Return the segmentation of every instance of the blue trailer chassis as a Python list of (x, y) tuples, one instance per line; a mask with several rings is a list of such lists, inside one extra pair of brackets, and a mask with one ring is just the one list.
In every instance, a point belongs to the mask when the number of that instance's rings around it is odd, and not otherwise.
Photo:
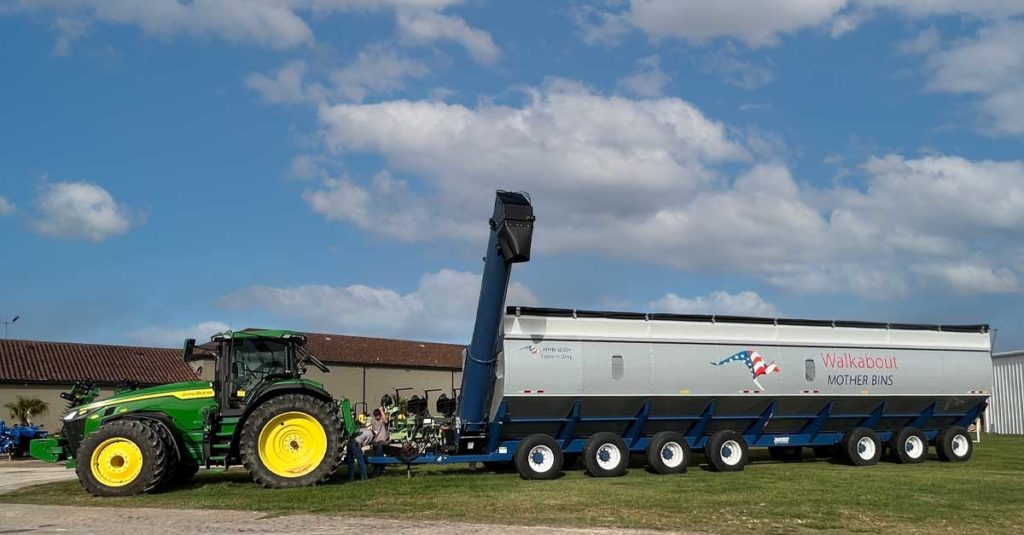
[[(886, 411), (887, 401), (881, 401), (872, 412), (860, 414), (833, 414), (834, 401), (829, 401), (819, 413), (804, 415), (775, 415), (776, 402), (772, 400), (762, 413), (743, 415), (716, 415), (716, 401), (710, 402), (700, 415), (650, 416), (650, 401), (645, 401), (633, 417), (580, 417), (580, 401), (576, 400), (569, 415), (563, 418), (512, 417), (507, 414), (505, 401), (500, 404), (495, 419), (488, 425), (486, 454), (424, 454), (412, 459), (404, 460), (389, 456), (371, 456), (366, 459), (372, 464), (447, 464), (477, 462), (511, 462), (521, 440), (501, 440), (503, 426), (512, 423), (531, 423), (558, 424), (560, 430), (555, 437), (564, 453), (582, 453), (587, 439), (572, 436), (575, 427), (579, 422), (606, 423), (628, 423), (622, 437), (631, 452), (644, 452), (650, 439), (640, 433), (648, 422), (667, 421), (681, 423), (680, 428), (689, 427), (683, 434), (691, 449), (698, 450), (704, 447), (708, 437), (705, 432), (711, 422), (732, 420), (750, 447), (798, 446), (832, 446), (840, 442), (846, 432), (820, 432), (832, 418), (861, 419), (859, 424), (851, 427), (876, 428), (883, 419), (906, 419), (905, 425), (921, 428), (929, 441), (934, 440), (939, 430), (925, 427), (932, 418), (951, 418), (954, 425), (966, 427), (986, 408), (987, 402), (982, 400), (967, 412), (938, 412), (936, 401), (919, 413), (895, 413)], [(789, 434), (765, 434), (764, 429), (772, 420), (807, 420), (798, 432)], [(883, 444), (890, 440), (893, 431), (876, 431)]]

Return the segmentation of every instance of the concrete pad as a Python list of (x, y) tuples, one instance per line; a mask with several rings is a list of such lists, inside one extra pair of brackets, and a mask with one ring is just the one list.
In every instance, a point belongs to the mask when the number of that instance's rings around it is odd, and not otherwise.
[(0, 494), (10, 492), (22, 488), (34, 485), (50, 482), (77, 479), (74, 470), (66, 469), (63, 464), (54, 464), (35, 461), (13, 461), (11, 462), (0, 462)]

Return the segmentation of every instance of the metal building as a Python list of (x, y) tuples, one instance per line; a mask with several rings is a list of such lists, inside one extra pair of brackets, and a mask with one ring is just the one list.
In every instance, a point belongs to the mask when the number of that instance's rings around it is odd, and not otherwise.
[(992, 433), (999, 434), (1024, 434), (1024, 350), (992, 354), (994, 378), (992, 394), (987, 416), (987, 430)]

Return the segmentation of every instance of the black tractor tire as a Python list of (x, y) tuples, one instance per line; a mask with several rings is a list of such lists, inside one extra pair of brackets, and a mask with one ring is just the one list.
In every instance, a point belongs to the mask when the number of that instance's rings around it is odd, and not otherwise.
[(649, 442), (646, 453), (647, 466), (654, 472), (660, 474), (674, 474), (685, 473), (692, 458), (691, 450), (686, 440), (680, 433), (666, 431), (655, 434)]
[(155, 420), (143, 419), (139, 419), (140, 423), (148, 428), (159, 437), (162, 446), (167, 453), (167, 458), (166, 465), (154, 489), (162, 488), (167, 485), (172, 484), (180, 464), (179, 454), (174, 439), (171, 435), (169, 429), (162, 423)]
[(774, 460), (784, 462), (797, 462), (802, 460), (803, 456), (803, 448), (798, 446), (776, 446), (772, 447), (768, 447), (769, 456)]
[(619, 435), (609, 432), (599, 432), (591, 436), (587, 441), (584, 448), (583, 457), (585, 468), (588, 474), (593, 477), (618, 477), (626, 474), (630, 459), (630, 452), (625, 442)]
[(516, 469), (522, 478), (528, 480), (550, 480), (560, 476), (563, 464), (563, 455), (561, 449), (553, 438), (544, 434), (533, 434), (524, 438), (517, 447), (514, 457)]
[[(299, 394), (285, 394), (267, 400), (253, 410), (246, 420), (240, 437), (239, 448), (242, 462), (253, 481), (267, 488), (291, 488), (312, 486), (324, 483), (332, 476), (341, 464), (345, 445), (341, 437), (342, 422), (336, 404), (315, 397)], [(325, 451), (322, 458), (303, 466), (297, 466), (293, 469), (301, 472), (294, 476), (288, 476), (273, 472), (265, 462), (260, 450), (260, 436), (265, 431), (273, 431), (267, 427), (274, 419), (288, 413), (294, 413), (307, 421), (316, 420), (323, 432), (323, 436), (307, 437), (325, 440)], [(288, 444), (297, 450), (305, 446), (293, 438)], [(304, 458), (295, 462), (305, 462)]]
[(712, 469), (721, 472), (733, 472), (742, 471), (749, 460), (749, 447), (741, 434), (730, 430), (721, 430), (710, 436), (705, 447), (705, 456)]
[(876, 432), (867, 428), (854, 428), (847, 432), (841, 442), (841, 450), (849, 464), (856, 466), (869, 466), (877, 464), (882, 454), (883, 446)]
[[(158, 434), (150, 427), (137, 420), (118, 420), (105, 424), (85, 438), (76, 455), (76, 473), (84, 489), (94, 496), (107, 497), (136, 495), (156, 488), (164, 479), (172, 452), (168, 451)], [(141, 466), (135, 466), (133, 460), (114, 453), (108, 461), (110, 467), (115, 470), (138, 470), (137, 474), (129, 480), (115, 484), (109, 480), (105, 482), (103, 476), (97, 473), (101, 459), (93, 467), (92, 458), (99, 448), (111, 447), (110, 442), (119, 440), (133, 449), (137, 446), (141, 459)]]
[(927, 457), (928, 451), (928, 441), (926, 436), (919, 428), (907, 426), (899, 429), (894, 432), (889, 445), (892, 460), (899, 463), (906, 464), (915, 464), (924, 462)]
[(949, 426), (940, 430), (935, 440), (935, 449), (938, 457), (941, 461), (948, 462), (965, 462), (969, 460), (973, 453), (973, 443), (967, 430), (960, 426)]

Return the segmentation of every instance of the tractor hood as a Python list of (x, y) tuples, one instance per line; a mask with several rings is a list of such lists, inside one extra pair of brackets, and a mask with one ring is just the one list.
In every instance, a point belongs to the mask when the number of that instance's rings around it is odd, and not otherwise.
[(72, 409), (64, 417), (65, 421), (81, 416), (101, 408), (116, 404), (166, 397), (171, 397), (182, 400), (212, 398), (214, 394), (212, 383), (205, 381), (191, 381), (166, 384), (152, 387), (120, 392), (108, 398)]

